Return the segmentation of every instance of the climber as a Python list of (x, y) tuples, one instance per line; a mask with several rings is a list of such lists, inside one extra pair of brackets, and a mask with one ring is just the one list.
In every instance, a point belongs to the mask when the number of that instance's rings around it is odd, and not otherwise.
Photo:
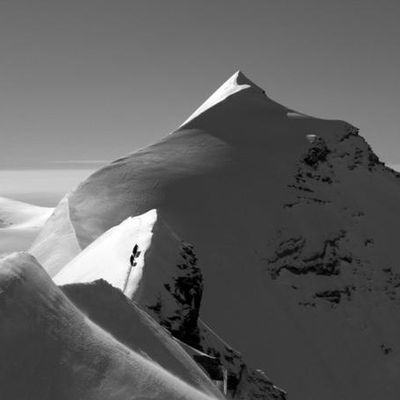
[(139, 255), (141, 253), (138, 250), (138, 246), (136, 243), (135, 246), (133, 248), (132, 253), (130, 257), (130, 264), (132, 267), (136, 265), (135, 260)]

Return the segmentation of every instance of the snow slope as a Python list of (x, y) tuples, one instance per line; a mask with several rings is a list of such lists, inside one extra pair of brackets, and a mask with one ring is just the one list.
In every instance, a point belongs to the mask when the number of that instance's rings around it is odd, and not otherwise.
[(71, 284), (62, 286), (62, 290), (79, 309), (94, 322), (132, 350), (156, 362), (166, 370), (183, 381), (214, 398), (224, 398), (221, 393), (187, 353), (171, 336), (171, 335), (135, 303), (129, 300), (118, 290), (112, 287), (102, 279), (88, 284)]
[[(110, 229), (92, 243), (53, 276), (54, 281), (59, 285), (75, 283), (88, 283), (99, 279), (103, 279), (116, 288), (120, 289), (127, 297), (144, 306), (153, 306), (157, 300), (163, 305), (163, 314), (174, 314), (177, 307), (172, 296), (159, 289), (165, 284), (173, 285), (179, 274), (178, 265), (184, 266), (189, 246), (180, 240), (158, 215), (157, 210), (151, 210), (144, 214), (134, 217), (129, 217), (120, 224)], [(139, 253), (133, 268), (130, 263), (130, 257), (134, 245), (138, 245)]]
[(11, 252), (17, 250), (26, 250), (32, 243), (38, 233), (52, 213), (54, 209), (46, 207), (41, 207), (2, 197), (0, 197), (0, 254)]
[[(110, 312), (110, 323), (118, 317), (125, 322), (126, 328), (119, 331), (133, 335), (129, 327), (137, 324), (130, 323), (123, 313), (123, 307), (119, 306), (113, 301), (108, 301), (107, 292), (102, 291), (98, 283), (92, 290), (90, 282), (106, 282), (122, 292), (127, 297), (134, 300), (133, 304), (138, 304), (160, 324), (178, 339), (191, 356), (199, 352), (206, 357), (218, 359), (228, 372), (228, 390), (233, 399), (244, 400), (254, 398), (242, 392), (244, 387), (253, 394), (257, 393), (259, 399), (285, 399), (284, 393), (273, 385), (263, 374), (248, 367), (238, 353), (222, 340), (203, 322), (199, 320), (200, 307), (203, 290), (203, 279), (198, 261), (192, 246), (180, 240), (164, 222), (155, 209), (142, 215), (128, 218), (99, 237), (54, 276), (54, 280), (57, 284), (64, 285), (69, 297), (77, 291), (84, 294), (79, 297), (86, 299), (89, 290), (97, 314), (108, 307), (110, 303), (114, 305), (114, 310)], [(135, 266), (131, 268), (130, 257), (134, 245), (137, 245), (140, 253), (135, 260)], [(85, 307), (85, 304), (79, 303), (79, 308), (93, 319)], [(244, 374), (250, 374), (255, 380), (243, 379)], [(109, 325), (100, 324), (110, 332)]]
[[(157, 214), (156, 210), (151, 210), (145, 214), (134, 218), (129, 217), (119, 225), (114, 227), (109, 230), (89, 246), (81, 253), (59, 271), (56, 271), (55, 282), (58, 284), (90, 282), (97, 279), (104, 279), (113, 286), (119, 289), (130, 298), (136, 290), (141, 279), (146, 258), (150, 255), (148, 251), (153, 241), (153, 229), (157, 219)], [(135, 261), (137, 265), (131, 268), (130, 261), (130, 256), (135, 245), (138, 245), (140, 254)], [(174, 251), (176, 246), (171, 247)]]
[(230, 96), (242, 90), (251, 88), (254, 84), (250, 81), (238, 71), (230, 78), (216, 91), (196, 110), (193, 113), (180, 127), (181, 128), (200, 115), (217, 104), (221, 102)]
[[(46, 224), (36, 237), (33, 244), (34, 248), (34, 254), (41, 263), (46, 266), (47, 272), (52, 276), (59, 271), (60, 267), (65, 265), (66, 262), (72, 259), (75, 255), (79, 254), (82, 249), (76, 237), (76, 233), (73, 225), (70, 219), (69, 200), (66, 195), (60, 202)], [(58, 251), (53, 251), (55, 247)]]
[[(25, 253), (18, 253), (2, 259), (0, 269), (0, 345), (1, 350), (0, 367), (0, 397), (5, 400), (86, 399), (190, 399), (207, 400), (223, 398), (214, 386), (183, 350), (148, 316), (109, 286), (101, 283), (83, 291), (76, 287), (67, 289), (76, 304), (83, 306), (83, 312), (79, 311), (53, 283), (33, 257)], [(114, 324), (110, 325), (109, 314), (115, 315), (115, 306), (125, 321), (113, 319)], [(91, 320), (92, 315), (96, 321), (110, 329), (109, 333)], [(102, 295), (90, 301), (94, 290), (99, 290)], [(122, 328), (123, 337), (117, 333)]]
[[(49, 270), (60, 269), (80, 251), (68, 254), (61, 262), (50, 260), (70, 245), (51, 236), (51, 232), (68, 223), (73, 227), (79, 248), (85, 248), (104, 232), (128, 218), (156, 209), (177, 234), (194, 245), (202, 267), (205, 288), (201, 316), (227, 341), (240, 350), (249, 364), (267, 370), (273, 381), (288, 390), (290, 398), (295, 400), (324, 399), (397, 399), (400, 388), (400, 347), (399, 336), (400, 268), (398, 262), (398, 228), (400, 220), (400, 176), (382, 164), (353, 126), (342, 121), (313, 118), (277, 104), (239, 72), (199, 110), (175, 132), (153, 145), (115, 161), (92, 175), (68, 196), (68, 212), (50, 219), (32, 250)], [(46, 243), (46, 250), (39, 253), (41, 243)]]

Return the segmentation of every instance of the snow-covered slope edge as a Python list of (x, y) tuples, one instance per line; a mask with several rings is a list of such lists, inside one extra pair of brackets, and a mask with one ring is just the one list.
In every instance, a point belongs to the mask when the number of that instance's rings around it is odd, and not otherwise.
[[(31, 247), (30, 251), (42, 265), (46, 266), (47, 272), (52, 276), (57, 273), (63, 265), (81, 252), (81, 247), (77, 239), (75, 230), (70, 218), (69, 201), (66, 195), (60, 202), (44, 227), (35, 239)], [(57, 247), (57, 251), (52, 250), (53, 246)]]
[[(53, 283), (33, 257), (25, 253), (19, 253), (1, 260), (0, 271), (0, 344), (1, 351), (0, 366), (0, 395), (3, 400), (46, 400), (61, 399), (66, 400), (87, 399), (100, 400), (136, 398), (145, 399), (186, 399), (208, 400), (221, 398), (218, 394), (214, 396), (208, 395), (196, 389), (173, 375), (159, 364), (157, 360), (135, 351), (124, 345), (81, 313)], [(141, 345), (136, 343), (137, 351)], [(146, 334), (141, 339), (146, 340)], [(159, 347), (164, 347), (160, 341)]]
[[(158, 214), (156, 210), (151, 210), (142, 215), (128, 218), (119, 225), (106, 232), (85, 249), (54, 277), (56, 284), (62, 284), (70, 295), (72, 288), (79, 288), (83, 294), (90, 286), (78, 285), (100, 279), (103, 279), (123, 292), (127, 297), (132, 299), (151, 315), (160, 325), (164, 327), (183, 343), (204, 353), (212, 358), (213, 368), (226, 371), (226, 393), (229, 398), (244, 400), (255, 398), (268, 400), (285, 398), (285, 393), (274, 385), (261, 371), (254, 370), (247, 366), (240, 354), (216, 335), (206, 324), (199, 320), (201, 301), (203, 290), (203, 279), (200, 266), (192, 246), (180, 240)], [(136, 245), (140, 254), (135, 260), (135, 266), (131, 266), (130, 257), (132, 250)], [(209, 366), (207, 372), (215, 380), (224, 379), (211, 371)], [(103, 297), (98, 290), (97, 298)], [(91, 298), (96, 298), (94, 293)]]
[(123, 295), (121, 291), (113, 287), (104, 280), (98, 280), (87, 284), (73, 284), (62, 286), (62, 290), (73, 303), (92, 321), (109, 333), (117, 340), (137, 353), (143, 355), (147, 358), (157, 362), (160, 366), (180, 379), (201, 391), (217, 398), (223, 398), (221, 393), (204, 373), (176, 341), (172, 339), (170, 334), (136, 304)]
[(241, 72), (242, 71), (237, 71), (216, 91), (197, 109), (196, 109), (188, 119), (181, 124), (180, 128), (181, 128), (188, 123), (203, 113), (217, 104), (223, 101), (227, 98), (242, 90), (251, 89), (253, 85)]

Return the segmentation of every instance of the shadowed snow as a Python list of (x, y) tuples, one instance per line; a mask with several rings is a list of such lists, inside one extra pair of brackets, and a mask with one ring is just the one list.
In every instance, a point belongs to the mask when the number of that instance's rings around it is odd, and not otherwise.
[[(105, 232), (128, 218), (156, 209), (178, 236), (193, 244), (200, 262), (205, 286), (200, 316), (225, 340), (240, 350), (249, 364), (264, 369), (276, 383), (288, 390), (292, 400), (322, 399), (329, 400), (363, 398), (397, 400), (400, 389), (398, 374), (400, 363), (399, 339), (400, 271), (398, 260), (398, 228), (400, 221), (400, 176), (382, 164), (354, 126), (344, 122), (294, 115), (291, 110), (273, 101), (241, 75), (235, 75), (219, 93), (177, 131), (153, 145), (115, 161), (94, 174), (69, 196), (69, 221), (76, 233), (74, 238), (83, 250)], [(50, 258), (63, 252), (69, 238), (62, 242), (45, 231), (65, 224), (64, 217), (49, 222), (42, 232), (47, 254), (42, 253), (46, 270), (60, 269), (77, 254), (71, 254), (56, 266)]]
[[(115, 400), (137, 399), (200, 400), (214, 400), (222, 397), (199, 369), (196, 386), (201, 387), (205, 392), (195, 388), (172, 374), (169, 370), (177, 371), (174, 351), (179, 353), (179, 346), (171, 342), (167, 335), (161, 332), (157, 344), (159, 352), (153, 350), (152, 357), (145, 353), (139, 354), (141, 343), (135, 341), (135, 349), (129, 348), (92, 321), (74, 306), (60, 290), (51, 281), (49, 277), (32, 256), (25, 254), (16, 254), (1, 260), (0, 271), (0, 390), (1, 398), (5, 400), (51, 400), (55, 399), (72, 400), (80, 399)], [(157, 339), (157, 325), (135, 308), (129, 308), (126, 317), (132, 316), (136, 322), (132, 329), (148, 331), (148, 335), (136, 333), (136, 339), (144, 341)], [(183, 352), (179, 361), (187, 364), (186, 374), (191, 370), (193, 380), (197, 368), (189, 358), (185, 361)]]

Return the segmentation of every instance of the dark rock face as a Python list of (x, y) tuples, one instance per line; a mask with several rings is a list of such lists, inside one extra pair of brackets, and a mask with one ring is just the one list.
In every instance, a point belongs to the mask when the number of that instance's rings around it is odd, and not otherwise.
[[(273, 384), (261, 370), (254, 370), (247, 366), (240, 353), (219, 339), (199, 318), (204, 285), (202, 272), (196, 255), (193, 246), (182, 241), (180, 253), (180, 260), (175, 266), (167, 281), (161, 281), (157, 284), (165, 293), (156, 297), (153, 303), (139, 305), (145, 310), (162, 326), (180, 341), (194, 349), (195, 354), (193, 358), (212, 380), (221, 381), (224, 377), (222, 371), (226, 371), (226, 387), (231, 398), (240, 400), (261, 399), (265, 400), (280, 399), (285, 399), (285, 392)], [(96, 323), (103, 327), (121, 342), (131, 347), (135, 347), (135, 320), (131, 315), (131, 307), (136, 307), (135, 302), (128, 299), (120, 292), (101, 279), (89, 284), (76, 284), (66, 285), (61, 288), (67, 296)], [(200, 351), (200, 356), (195, 352)]]
[[(307, 232), (299, 233), (290, 232), (290, 228), (277, 231), (267, 259), (267, 271), (271, 278), (279, 281), (284, 273), (294, 276), (293, 283), (288, 287), (308, 294), (297, 302), (300, 306), (313, 307), (325, 304), (336, 307), (346, 301), (351, 302), (355, 294), (383, 291), (392, 301), (399, 302), (398, 272), (377, 265), (371, 266), (367, 248), (373, 250), (376, 245), (373, 230), (360, 234), (373, 211), (363, 208), (358, 200), (348, 199), (346, 191), (351, 192), (351, 185), (357, 183), (361, 176), (371, 177), (376, 174), (381, 174), (390, 179), (392, 175), (399, 176), (396, 172), (389, 169), (379, 159), (365, 140), (359, 134), (357, 128), (344, 123), (344, 129), (324, 138), (315, 133), (306, 152), (300, 155), (291, 181), (287, 186), (290, 200), (283, 203), (283, 208), (290, 213), (303, 212), (313, 213), (328, 219), (337, 218), (337, 228), (333, 229), (327, 234), (321, 229), (322, 235), (317, 239), (311, 238)], [(318, 276), (323, 278), (331, 278), (332, 283), (325, 279), (324, 284), (315, 283)], [(306, 278), (311, 276), (314, 283), (310, 285)]]
[(285, 392), (275, 387), (271, 382), (269, 378), (265, 375), (263, 371), (259, 370), (250, 370), (244, 367), (241, 372), (240, 379), (236, 389), (235, 396), (239, 399), (251, 400), (255, 399), (264, 400), (262, 399), (284, 400), (287, 398)]
[(315, 298), (320, 298), (325, 300), (329, 302), (333, 305), (338, 304), (342, 301), (343, 298), (347, 298), (347, 300), (351, 300), (352, 291), (355, 289), (354, 286), (347, 286), (343, 289), (339, 290), (338, 289), (334, 290), (327, 290), (315, 293)]
[(301, 275), (311, 273), (318, 275), (338, 275), (340, 272), (340, 264), (342, 261), (351, 262), (352, 258), (347, 252), (343, 253), (339, 246), (340, 241), (345, 238), (347, 232), (341, 231), (323, 242), (321, 248), (313, 254), (308, 256), (302, 255), (306, 242), (306, 238), (291, 238), (280, 243), (274, 255), (269, 261), (271, 277), (275, 279), (279, 276), (283, 269), (297, 275)]
[(245, 361), (240, 353), (216, 337), (215, 334), (206, 327), (204, 323), (199, 322), (200, 328), (200, 349), (215, 360), (226, 371), (227, 383), (227, 393), (232, 399), (243, 400), (250, 400), (254, 399), (265, 400), (286, 400), (286, 392), (273, 384), (263, 371), (251, 368)]
[(199, 347), (199, 335), (198, 320), (203, 290), (203, 278), (200, 269), (197, 264), (198, 260), (193, 250), (193, 246), (183, 242), (180, 253), (181, 262), (176, 265), (176, 274), (171, 277), (171, 281), (164, 283), (164, 288), (170, 295), (174, 303), (174, 307), (165, 307), (159, 299), (155, 304), (146, 305), (149, 312), (159, 323), (170, 331), (175, 337), (191, 346)]
[(316, 168), (317, 167), (319, 163), (325, 162), (330, 151), (326, 144), (326, 142), (321, 138), (317, 138), (317, 139), (313, 144), (313, 145), (308, 151), (306, 155), (303, 160), (306, 165)]
[(206, 363), (198, 361), (205, 357), (193, 357), (212, 379), (219, 377), (223, 368), (227, 371), (227, 391), (233, 399), (243, 400), (258, 399), (268, 400), (277, 399), (285, 399), (285, 392), (273, 384), (261, 370), (254, 370), (247, 366), (240, 353), (221, 341), (199, 320), (199, 316), (204, 283), (202, 273), (192, 245), (183, 242), (181, 249), (181, 262), (176, 265), (176, 272), (169, 282), (163, 284), (164, 289), (170, 294), (173, 301), (174, 307), (166, 306), (159, 298), (155, 304), (143, 305), (158, 323), (165, 328), (175, 337), (184, 343), (212, 357)]

